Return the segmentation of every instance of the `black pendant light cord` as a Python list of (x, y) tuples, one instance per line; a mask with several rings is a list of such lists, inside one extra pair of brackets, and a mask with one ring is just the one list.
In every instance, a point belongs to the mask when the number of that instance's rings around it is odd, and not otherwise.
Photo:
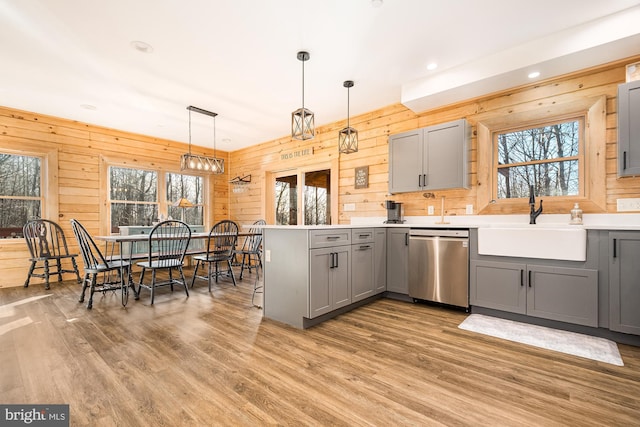
[(191, 109), (188, 109), (189, 113), (189, 155), (191, 155)]

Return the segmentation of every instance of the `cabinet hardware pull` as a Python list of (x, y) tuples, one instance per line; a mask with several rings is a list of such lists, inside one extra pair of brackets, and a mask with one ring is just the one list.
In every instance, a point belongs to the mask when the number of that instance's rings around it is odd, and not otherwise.
[(334, 253), (329, 253), (330, 259), (330, 263), (329, 267), (330, 269), (334, 268)]
[(338, 253), (334, 253), (335, 257), (335, 268), (339, 268), (339, 255)]
[(361, 245), (360, 248), (360, 250), (366, 250), (371, 248), (371, 246), (369, 245)]
[(524, 271), (522, 268), (520, 271), (520, 283), (521, 287), (524, 286)]
[(615, 237), (613, 240), (613, 258), (616, 258), (617, 256), (617, 240)]
[(627, 169), (626, 168), (627, 160), (627, 152), (625, 151), (623, 151), (623, 170)]
[(341, 238), (338, 236), (326, 236), (326, 240), (335, 240)]
[(423, 175), (419, 174), (418, 179), (418, 187), (422, 187), (423, 186), (422, 183), (422, 176)]
[(423, 186), (426, 187), (427, 187), (427, 174), (424, 174), (423, 177)]
[(409, 242), (409, 233), (405, 233), (405, 246), (408, 246)]
[(528, 272), (528, 286), (531, 287), (532, 287), (532, 272), (530, 269)]

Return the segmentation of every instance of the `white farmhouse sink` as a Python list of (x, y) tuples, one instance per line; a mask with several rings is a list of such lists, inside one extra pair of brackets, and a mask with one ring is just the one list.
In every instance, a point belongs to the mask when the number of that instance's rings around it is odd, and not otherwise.
[(491, 255), (562, 260), (579, 261), (586, 261), (586, 230), (578, 226), (566, 226), (532, 225), (510, 226), (491, 226), (478, 228), (478, 252), (482, 255)]

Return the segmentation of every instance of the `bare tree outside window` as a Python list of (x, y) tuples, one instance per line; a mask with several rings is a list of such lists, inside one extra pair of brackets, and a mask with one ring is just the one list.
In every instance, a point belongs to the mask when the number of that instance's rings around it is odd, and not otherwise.
[(158, 173), (154, 171), (115, 167), (110, 167), (110, 182), (111, 228), (112, 232), (119, 232), (118, 226), (131, 226), (150, 225), (158, 216)]
[(537, 196), (571, 196), (579, 194), (579, 153), (583, 122), (580, 118), (569, 121), (496, 134), (497, 154), (497, 195), (498, 199), (524, 198), (529, 196), (530, 186), (534, 187)]
[(297, 225), (297, 176), (294, 175), (282, 177), (276, 178), (275, 187), (276, 225)]
[(330, 170), (323, 170), (305, 173), (304, 194), (304, 225), (325, 225), (329, 224), (329, 205), (330, 199), (329, 195), (330, 185)]
[(38, 157), (8, 154), (0, 153), (0, 238), (15, 238), (22, 237), (22, 227), (29, 219), (41, 217), (42, 211), (42, 184), (41, 167), (42, 159)]
[[(169, 173), (166, 175), (167, 185), (167, 197), (168, 215), (176, 219), (182, 219), (184, 213), (184, 220), (187, 224), (194, 225), (204, 225), (204, 200), (203, 177), (198, 176)], [(194, 207), (184, 208), (173, 206), (176, 202), (183, 198), (192, 203)]]

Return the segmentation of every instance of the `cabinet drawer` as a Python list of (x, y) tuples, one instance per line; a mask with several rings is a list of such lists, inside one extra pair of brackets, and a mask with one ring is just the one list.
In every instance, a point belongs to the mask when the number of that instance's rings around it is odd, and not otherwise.
[(310, 249), (330, 247), (333, 246), (347, 245), (351, 244), (351, 229), (316, 230), (311, 230), (309, 233), (309, 245)]
[(352, 244), (365, 243), (374, 243), (374, 228), (364, 228), (362, 229), (352, 229), (351, 234)]

